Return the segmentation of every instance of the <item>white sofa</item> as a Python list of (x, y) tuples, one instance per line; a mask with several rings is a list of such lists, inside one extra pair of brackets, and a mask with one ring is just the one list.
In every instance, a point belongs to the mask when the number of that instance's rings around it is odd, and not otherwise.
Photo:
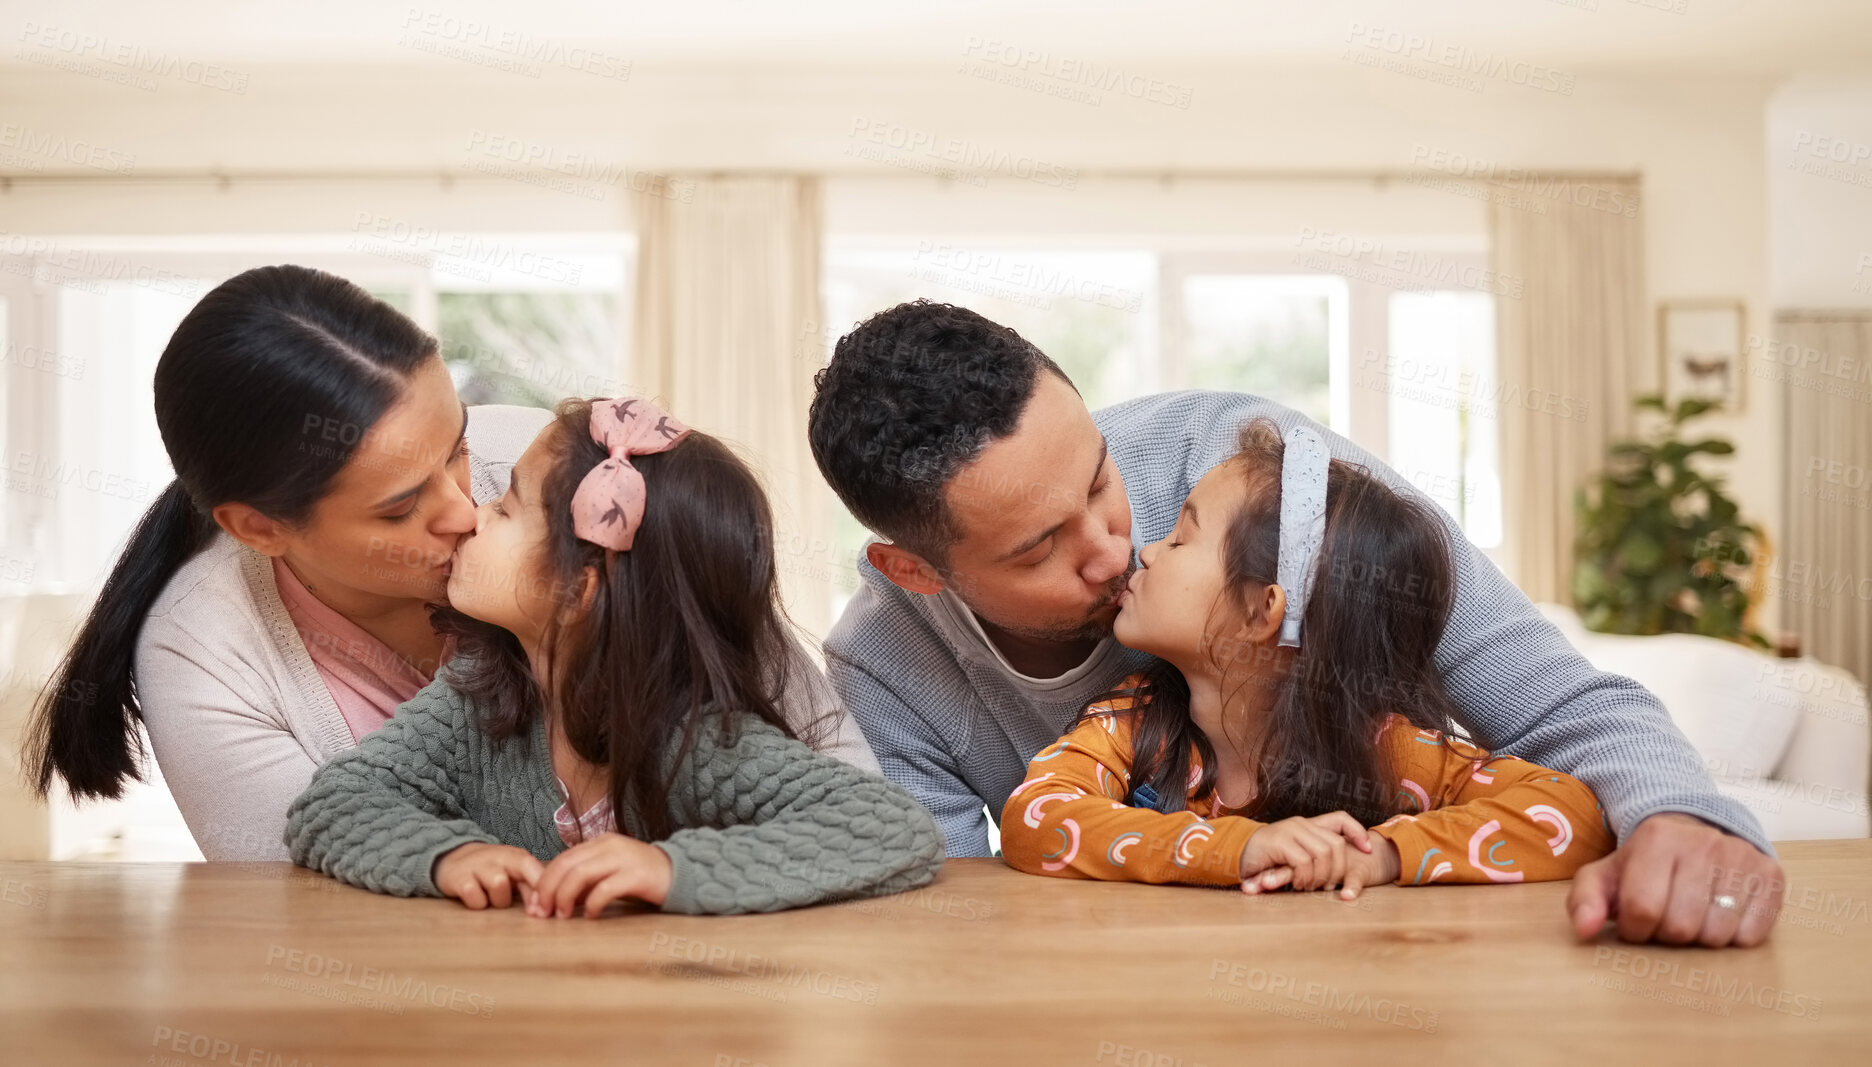
[(1639, 637), (1588, 632), (1571, 608), (1541, 603), (1542, 611), (1597, 668), (1633, 678), (1657, 695), (1704, 760), (1720, 790), (1753, 810), (1771, 840), (1865, 837), (1872, 831), (1867, 795), (1872, 746), (1865, 689), (1850, 673), (1809, 658), (1781, 659), (1726, 641), (1684, 634)]

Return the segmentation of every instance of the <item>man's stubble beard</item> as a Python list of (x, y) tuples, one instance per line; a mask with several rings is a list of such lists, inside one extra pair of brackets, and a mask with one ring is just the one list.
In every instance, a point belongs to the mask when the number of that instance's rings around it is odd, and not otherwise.
[(1123, 573), (1110, 581), (1096, 604), (1087, 613), (1084, 619), (1071, 625), (1054, 627), (1035, 627), (1009, 623), (989, 616), (972, 607), (980, 618), (1008, 634), (1031, 640), (1058, 642), (1062, 643), (1086, 640), (1101, 640), (1111, 634), (1116, 613), (1110, 610), (1112, 604), (1123, 591), (1137, 568), (1135, 553)]

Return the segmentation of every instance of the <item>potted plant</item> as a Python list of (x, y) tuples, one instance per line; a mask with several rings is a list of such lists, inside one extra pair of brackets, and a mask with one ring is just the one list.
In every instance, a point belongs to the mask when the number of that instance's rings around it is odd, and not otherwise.
[(1682, 399), (1672, 408), (1657, 394), (1636, 397), (1635, 408), (1664, 416), (1662, 424), (1647, 437), (1617, 441), (1610, 446), (1607, 468), (1574, 494), (1578, 526), (1573, 594), (1584, 625), (1594, 631), (1638, 635), (1683, 632), (1731, 640), (1766, 648), (1769, 642), (1748, 625), (1750, 572), (1764, 538), (1759, 526), (1741, 520), (1737, 504), (1723, 491), (1722, 478), (1699, 471), (1692, 464), (1693, 457), (1733, 455), (1734, 445), (1722, 438), (1683, 439), (1686, 424), (1717, 407), (1708, 399)]

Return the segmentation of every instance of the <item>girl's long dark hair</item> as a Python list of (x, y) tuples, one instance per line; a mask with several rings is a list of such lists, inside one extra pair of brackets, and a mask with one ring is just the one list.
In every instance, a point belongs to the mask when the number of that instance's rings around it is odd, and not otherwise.
[(459, 636), (458, 657), (448, 668), (448, 682), (481, 705), (485, 732), (496, 738), (524, 737), (549, 698), (555, 702), (566, 739), (581, 758), (608, 769), (613, 812), (636, 812), (648, 840), (662, 839), (674, 830), (668, 804), (675, 772), (704, 725), (706, 708), (731, 712), (715, 718), (723, 743), (732, 743), (740, 712), (751, 713), (794, 737), (781, 708), (792, 674), (788, 623), (780, 605), (769, 502), (750, 468), (719, 439), (695, 431), (664, 453), (631, 458), (646, 486), (644, 519), (628, 552), (612, 552), (575, 536), (569, 504), (582, 478), (608, 455), (589, 434), (591, 401), (574, 399), (559, 404), (556, 422), (546, 428), (555, 459), (539, 487), (549, 529), (539, 573), (516, 578), (547, 594), (556, 611), (577, 603), (587, 567), (599, 577), (591, 605), (581, 613), (547, 620), (543, 640), (545, 684), (536, 678), (521, 643), (506, 630), (442, 607), (436, 610), (437, 629)]
[(303, 523), (326, 493), (363, 435), (401, 397), (410, 373), (437, 354), (437, 343), (408, 318), (343, 278), (302, 266), (269, 266), (246, 271), (213, 288), (180, 322), (160, 358), (154, 375), (154, 414), (175, 475), (136, 526), (64, 658), (36, 701), (25, 747), (25, 763), (40, 798), (62, 777), (74, 798), (117, 798), (126, 779), (141, 777), (140, 706), (133, 670), (135, 649), (146, 615), (177, 569), (209, 544), (219, 527), (209, 514), (219, 504), (239, 501), (288, 526)]
[[(1387, 716), (1396, 713), (1421, 729), (1447, 730), (1456, 713), (1434, 660), (1454, 599), (1454, 575), (1445, 528), (1431, 506), (1391, 491), (1363, 468), (1336, 459), (1329, 464), (1325, 532), (1312, 590), (1302, 618), (1300, 647), (1283, 670), (1268, 646), (1212, 644), (1211, 654), (1222, 673), (1225, 719), (1246, 679), (1231, 687), (1231, 675), (1259, 675), (1275, 688), (1271, 713), (1249, 755), (1258, 787), (1247, 813), (1262, 822), (1343, 810), (1370, 826), (1400, 811), (1397, 780), (1376, 741)], [(1137, 686), (1107, 694), (1137, 704), (1133, 782), (1152, 785), (1162, 810), (1182, 810), (1190, 797), (1205, 798), (1215, 789), (1215, 748), (1189, 715), (1189, 686), (1177, 668), (1158, 660)], [(1224, 550), (1225, 595), (1237, 614), (1277, 576), (1283, 442), (1277, 425), (1259, 418), (1242, 428), (1236, 458), (1249, 492), (1227, 531)], [(1192, 751), (1200, 757), (1203, 773), (1191, 784)]]

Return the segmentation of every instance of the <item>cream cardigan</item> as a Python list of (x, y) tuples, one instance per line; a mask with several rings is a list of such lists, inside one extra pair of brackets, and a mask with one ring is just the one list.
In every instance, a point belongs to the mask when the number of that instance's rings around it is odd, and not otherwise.
[[(288, 860), (284, 837), (287, 811), (322, 763), (356, 743), (278, 596), (269, 559), (223, 533), (177, 571), (153, 605), (139, 636), (135, 659), (136, 689), (155, 757), (198, 846), (209, 861)], [(512, 465), (551, 416), (545, 410), (507, 406), (470, 408), (471, 493), (478, 504), (505, 491)], [(787, 718), (800, 726), (828, 715), (837, 719), (820, 749), (874, 774), (878, 765), (859, 729), (839, 705), (824, 677), (795, 642), (796, 683), (787, 700)]]

